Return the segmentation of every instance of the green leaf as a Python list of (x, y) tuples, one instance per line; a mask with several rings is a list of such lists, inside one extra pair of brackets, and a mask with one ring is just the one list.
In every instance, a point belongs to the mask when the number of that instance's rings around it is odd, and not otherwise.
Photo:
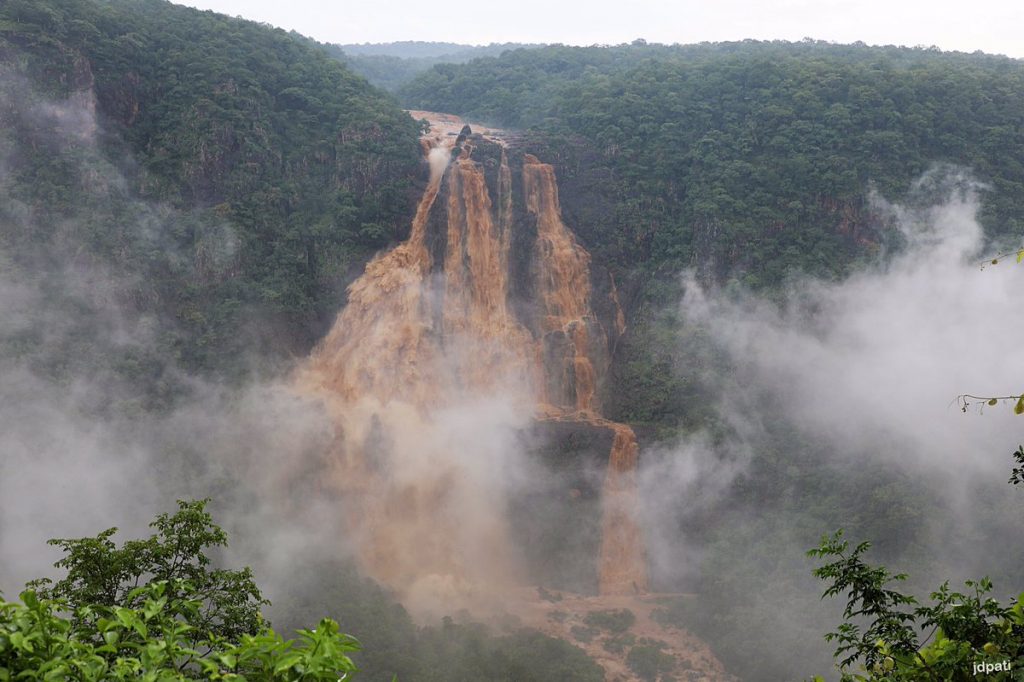
[(166, 596), (156, 600), (148, 599), (143, 609), (144, 618), (147, 620), (151, 619), (165, 607), (167, 600)]
[(999, 401), (995, 398), (993, 398), (988, 401), (988, 405), (993, 406), (995, 406), (998, 402)]
[(1015, 414), (1019, 415), (1024, 413), (1024, 395), (1021, 395), (1018, 399), (1015, 405), (1014, 410)]
[(131, 627), (137, 619), (136, 615), (131, 609), (120, 607), (115, 610), (115, 615), (120, 623), (125, 627)]
[(274, 674), (278, 675), (294, 666), (295, 664), (300, 662), (303, 658), (302, 654), (297, 653), (293, 653), (282, 657), (274, 667)]
[(30, 608), (34, 608), (39, 604), (37, 596), (35, 592), (31, 590), (26, 590), (20, 594), (21, 599), (26, 606)]
[(146, 638), (148, 635), (148, 629), (145, 623), (141, 619), (137, 619), (133, 622), (133, 626), (136, 631), (141, 637)]
[(125, 599), (129, 603), (133, 601), (140, 595), (144, 592), (151, 588), (147, 585), (142, 585), (131, 590), (127, 595)]

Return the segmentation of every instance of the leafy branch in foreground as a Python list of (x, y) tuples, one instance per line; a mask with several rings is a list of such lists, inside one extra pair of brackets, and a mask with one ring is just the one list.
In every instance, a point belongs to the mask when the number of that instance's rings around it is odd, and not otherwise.
[[(978, 396), (970, 394), (962, 394), (957, 396), (956, 401), (961, 407), (961, 411), (966, 413), (970, 406), (977, 406), (980, 410), (987, 406), (995, 406), (1000, 402), (1012, 402), (1014, 406), (1014, 413), (1018, 415), (1024, 414), (1024, 394), (1001, 396)], [(1024, 261), (1024, 248), (1015, 251), (1002, 253), (985, 260), (981, 264), (981, 270), (988, 265), (996, 265), (1010, 256), (1015, 256), (1017, 265)]]
[(55, 566), (68, 570), (63, 580), (34, 580), (15, 603), (0, 599), (0, 682), (22, 679), (59, 680), (139, 680), (176, 682), (182, 680), (256, 680), (272, 682), (348, 680), (358, 670), (346, 654), (360, 649), (357, 639), (341, 633), (335, 621), (323, 618), (315, 630), (298, 630), (299, 639), (285, 640), (265, 623), (258, 609), (265, 603), (248, 568), (233, 570), (212, 568), (206, 548), (227, 545), (227, 534), (213, 522), (204, 501), (179, 501), (176, 514), (160, 514), (151, 525), (158, 531), (148, 539), (126, 541), (119, 549), (110, 539), (117, 529), (109, 529), (92, 538), (50, 540), (66, 554)]
[[(236, 644), (211, 634), (199, 635), (195, 627), (188, 624), (181, 614), (194, 614), (202, 608), (202, 600), (194, 598), (195, 590), (186, 583), (159, 581), (132, 590), (132, 599), (139, 607), (88, 606), (77, 609), (74, 620), (60, 615), (67, 607), (67, 602), (39, 598), (33, 590), (22, 591), (20, 603), (0, 601), (0, 681), (23, 679), (100, 681), (105, 680), (157, 680), (165, 682), (192, 680), (262, 680), (272, 682), (348, 680), (357, 669), (345, 653), (359, 649), (356, 639), (339, 633), (336, 622), (324, 618), (315, 630), (299, 630), (299, 640), (286, 640), (269, 628), (242, 636)], [(169, 597), (171, 593), (185, 596)]]
[[(871, 545), (865, 541), (851, 549), (841, 530), (822, 538), (819, 547), (810, 550), (807, 555), (829, 562), (813, 571), (814, 575), (829, 583), (821, 598), (845, 595), (847, 600), (842, 622), (835, 631), (825, 635), (826, 640), (838, 642), (834, 655), (844, 682), (860, 681), (973, 680), (979, 673), (989, 680), (1024, 680), (1024, 592), (1006, 606), (990, 596), (993, 586), (988, 578), (966, 581), (966, 593), (950, 591), (948, 581), (930, 595), (931, 605), (925, 605), (893, 588), (892, 584), (906, 580), (905, 574), (892, 574), (884, 567), (871, 565), (862, 560)], [(1024, 445), (1013, 454), (1016, 464), (1009, 482), (1016, 485), (1024, 481)], [(859, 663), (857, 673), (849, 669)]]
[[(985, 678), (993, 680), (1020, 679), (1010, 676), (1012, 670), (1024, 671), (1024, 592), (1007, 607), (988, 595), (992, 589), (991, 580), (966, 581), (966, 593), (950, 591), (948, 582), (931, 594), (932, 605), (921, 605), (915, 598), (888, 587), (891, 583), (904, 580), (906, 576), (890, 574), (886, 568), (867, 565), (861, 557), (871, 545), (861, 542), (852, 552), (839, 531), (823, 538), (820, 546), (807, 552), (809, 556), (835, 560), (815, 570), (814, 575), (830, 583), (822, 597), (848, 596), (843, 621), (835, 631), (825, 635), (826, 640), (838, 642), (835, 656), (844, 681), (973, 680), (978, 665), (990, 664), (997, 673)], [(858, 662), (857, 672), (850, 671)]]
[(161, 514), (149, 525), (157, 531), (147, 539), (128, 540), (118, 548), (111, 539), (118, 529), (110, 528), (91, 538), (53, 539), (48, 543), (62, 549), (65, 554), (54, 566), (66, 570), (66, 576), (56, 582), (45, 579), (30, 582), (29, 587), (37, 591), (40, 598), (66, 603), (76, 619), (93, 617), (77, 615), (79, 607), (98, 605), (139, 609), (143, 595), (136, 589), (143, 584), (164, 581), (167, 586), (167, 597), (174, 603), (188, 603), (177, 593), (178, 585), (189, 585), (188, 597), (200, 600), (204, 607), (187, 618), (195, 638), (209, 633), (235, 643), (245, 634), (255, 634), (262, 626), (261, 607), (270, 603), (262, 597), (249, 567), (235, 570), (212, 567), (207, 552), (212, 548), (227, 546), (227, 533), (214, 523), (211, 514), (205, 509), (210, 500), (178, 501), (178, 510), (173, 514)]
[(967, 412), (969, 407), (974, 406), (981, 408), (985, 406), (995, 406), (1000, 402), (1012, 402), (1014, 405), (1014, 413), (1018, 415), (1024, 414), (1024, 394), (1019, 395), (997, 396), (979, 396), (968, 394), (962, 394), (956, 397), (956, 401), (960, 406), (962, 412)]
[[(913, 655), (918, 646), (913, 626), (915, 614), (902, 608), (917, 605), (916, 599), (886, 587), (889, 583), (906, 580), (906, 574), (891, 574), (883, 567), (871, 567), (860, 558), (871, 546), (865, 541), (851, 551), (840, 530), (830, 537), (824, 536), (819, 547), (808, 552), (808, 556), (836, 560), (814, 570), (814, 576), (831, 582), (821, 598), (847, 594), (847, 603), (843, 614), (847, 621), (841, 624), (838, 629), (825, 635), (826, 641), (837, 641), (836, 657), (844, 656), (839, 665), (842, 669), (861, 658), (868, 667), (873, 667), (883, 660), (888, 660), (889, 651), (898, 655)], [(869, 621), (867, 629), (862, 632), (861, 626), (850, 620), (863, 618)], [(880, 641), (886, 642), (888, 651), (882, 652), (876, 644)]]
[(1010, 257), (1015, 257), (1017, 264), (1021, 264), (1024, 259), (1024, 249), (1020, 249), (1014, 251), (1001, 253), (994, 256), (981, 262), (980, 266), (982, 270), (988, 265), (996, 265)]

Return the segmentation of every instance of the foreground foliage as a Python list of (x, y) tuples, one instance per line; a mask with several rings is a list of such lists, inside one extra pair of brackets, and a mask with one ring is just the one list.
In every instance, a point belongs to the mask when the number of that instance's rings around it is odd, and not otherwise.
[(67, 554), (55, 565), (68, 571), (60, 581), (37, 580), (14, 602), (0, 601), (0, 682), (17, 679), (136, 680), (329, 680), (348, 679), (357, 669), (347, 654), (360, 648), (357, 639), (341, 633), (335, 620), (322, 619), (316, 629), (298, 629), (299, 640), (285, 640), (263, 620), (258, 608), (269, 603), (262, 598), (249, 570), (212, 569), (206, 550), (227, 544), (227, 536), (205, 509), (206, 501), (180, 501), (176, 514), (161, 514), (151, 525), (159, 531), (149, 539), (128, 541), (119, 548), (109, 539), (117, 529), (109, 529), (92, 538), (51, 540)]
[[(827, 562), (813, 571), (814, 575), (828, 583), (822, 598), (846, 596), (843, 621), (836, 630), (825, 635), (826, 640), (836, 643), (835, 656), (843, 681), (968, 680), (980, 675), (992, 680), (1017, 680), (1024, 676), (1024, 592), (1006, 605), (989, 595), (994, 586), (988, 578), (966, 581), (964, 593), (951, 591), (948, 580), (930, 594), (931, 604), (922, 604), (915, 598), (896, 589), (895, 584), (907, 580), (906, 574), (893, 574), (886, 567), (869, 565), (863, 558), (871, 545), (865, 541), (852, 548), (841, 530), (822, 538), (819, 546), (807, 554)], [(1013, 484), (1019, 483), (1019, 469), (1015, 467), (1009, 481)], [(1024, 457), (1024, 449), (1020, 448), (1013, 455), (1019, 465)]]
[(137, 607), (82, 606), (70, 618), (62, 615), (68, 607), (68, 602), (42, 599), (32, 589), (22, 592), (20, 602), (0, 602), (0, 681), (19, 679), (64, 680), (151, 680), (172, 681), (196, 679), (290, 681), (294, 680), (331, 681), (348, 678), (357, 670), (346, 654), (360, 648), (355, 638), (339, 633), (337, 622), (324, 618), (314, 630), (299, 630), (299, 640), (286, 640), (267, 626), (233, 641), (199, 630), (188, 621), (203, 620), (204, 598), (193, 586), (183, 581), (158, 581), (136, 588), (125, 595)]
[(823, 539), (820, 547), (809, 552), (811, 556), (832, 560), (814, 571), (814, 575), (830, 583), (824, 597), (846, 595), (845, 620), (836, 630), (827, 634), (825, 639), (838, 643), (835, 653), (843, 680), (958, 680), (974, 678), (976, 665), (990, 664), (994, 675), (985, 679), (1010, 680), (1012, 671), (1024, 669), (1024, 592), (1006, 606), (989, 596), (993, 586), (990, 580), (966, 581), (965, 593), (951, 591), (948, 582), (931, 594), (931, 604), (925, 605), (893, 588), (892, 584), (907, 579), (903, 574), (891, 574), (886, 568), (873, 566), (862, 560), (871, 543), (864, 542), (851, 549), (841, 531)]
[[(37, 590), (40, 598), (61, 603), (76, 614), (75, 620), (79, 622), (90, 617), (91, 612), (82, 610), (95, 605), (139, 609), (149, 597), (138, 587), (145, 584), (163, 584), (166, 599), (173, 603), (186, 599), (199, 599), (204, 606), (200, 611), (188, 612), (187, 620), (196, 638), (210, 635), (236, 643), (242, 636), (256, 634), (262, 626), (260, 607), (270, 604), (262, 596), (248, 567), (238, 570), (213, 568), (207, 553), (210, 549), (227, 546), (227, 533), (214, 523), (211, 515), (206, 509), (209, 500), (178, 501), (178, 511), (173, 514), (161, 514), (150, 524), (157, 532), (148, 539), (127, 541), (119, 548), (110, 539), (118, 530), (112, 527), (92, 538), (54, 539), (48, 543), (62, 549), (66, 555), (54, 565), (67, 571), (66, 576), (55, 583), (47, 579), (34, 580), (29, 586)], [(188, 591), (179, 594), (179, 586)]]
[[(497, 631), (467, 619), (468, 613), (433, 626), (418, 627), (392, 596), (347, 564), (306, 557), (291, 574), (279, 597), (283, 605), (274, 613), (280, 632), (297, 631), (298, 638), (290, 641), (270, 628), (260, 609), (270, 606), (256, 585), (250, 569), (216, 568), (210, 554), (227, 543), (226, 533), (213, 522), (205, 501), (179, 501), (176, 513), (156, 516), (151, 537), (114, 544), (114, 528), (86, 538), (50, 540), (66, 554), (55, 565), (66, 572), (58, 581), (36, 580), (13, 602), (0, 601), (0, 682), (17, 679), (144, 680), (348, 680), (359, 669), (361, 679), (377, 682), (479, 682), (563, 680), (567, 682), (601, 682), (604, 670), (579, 648), (513, 622)], [(300, 627), (316, 615), (329, 614), (345, 621), (348, 629), (359, 633), (359, 640), (340, 632), (336, 619), (322, 618), (314, 630)]]

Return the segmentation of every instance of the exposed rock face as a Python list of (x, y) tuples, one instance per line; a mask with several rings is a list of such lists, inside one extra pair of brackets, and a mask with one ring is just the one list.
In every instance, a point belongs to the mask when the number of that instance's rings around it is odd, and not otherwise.
[[(480, 138), (464, 127), (457, 136), (438, 134), (424, 144), (432, 173), (406, 242), (373, 260), (350, 289), (349, 302), (302, 374), (302, 384), (323, 396), (337, 417), (338, 433), (334, 459), (338, 487), (346, 492), (359, 556), (368, 573), (394, 588), (412, 609), (479, 607), (479, 597), (524, 580), (531, 572), (520, 544), (531, 541), (509, 527), (508, 506), (536, 490), (536, 481), (508, 464), (523, 447), (515, 438), (532, 418), (605, 434), (605, 460), (596, 470), (603, 482), (570, 489), (599, 500), (600, 541), (589, 551), (593, 573), (576, 581), (605, 593), (631, 594), (647, 589), (646, 565), (642, 537), (634, 520), (636, 444), (631, 428), (599, 417), (601, 382), (607, 366), (608, 329), (620, 328), (618, 319), (602, 324), (593, 311), (590, 256), (562, 221), (554, 169), (533, 157)], [(496, 412), (503, 415), (492, 427), (494, 443), (466, 442), (464, 417), (486, 425)], [(480, 412), (495, 401), (504, 407)]]

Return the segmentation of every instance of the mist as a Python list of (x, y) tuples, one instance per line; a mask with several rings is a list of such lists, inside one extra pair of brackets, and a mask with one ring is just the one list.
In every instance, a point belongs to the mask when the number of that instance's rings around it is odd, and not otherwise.
[[(2, 137), (0, 148), (0, 485), (0, 590), (11, 599), (29, 579), (53, 575), (60, 551), (45, 544), (49, 538), (90, 536), (116, 525), (119, 540), (150, 534), (147, 525), (156, 514), (172, 510), (174, 498), (213, 498), (210, 511), (235, 542), (217, 558), (229, 564), (253, 563), (268, 595), (285, 582), (293, 554), (301, 548), (331, 546), (331, 555), (345, 557), (344, 534), (339, 532), (337, 506), (307, 491), (290, 495), (317, 476), (333, 430), (322, 405), (291, 390), (285, 373), (264, 370), (258, 379), (239, 385), (184, 369), (167, 340), (180, 332), (171, 319), (156, 317), (137, 304), (158, 294), (129, 267), (96, 258), (89, 247), (96, 221), (107, 221), (120, 239), (148, 247), (173, 266), (202, 273), (232, 265), (238, 241), (230, 225), (207, 221), (197, 229), (195, 249), (185, 250), (169, 236), (179, 226), (202, 222), (203, 217), (137, 196), (120, 168), (133, 165), (106, 147), (91, 91), (77, 91), (60, 101), (39, 92), (25, 79), (11, 72), (0, 77)], [(11, 169), (23, 143), (43, 146), (71, 161), (65, 169), (81, 192), (71, 210), (33, 211)], [(262, 360), (255, 355), (244, 361), (258, 367)]]
[[(728, 437), (701, 432), (644, 448), (641, 458), (641, 490), (653, 570), (663, 588), (698, 590), (710, 599), (693, 618), (695, 629), (720, 647), (755, 650), (742, 656), (750, 679), (788, 679), (829, 672), (832, 647), (820, 638), (840, 622), (836, 601), (817, 601), (825, 586), (810, 576), (816, 564), (803, 555), (823, 535), (844, 526), (851, 541), (869, 540), (876, 546), (868, 559), (911, 574), (907, 589), (923, 597), (947, 578), (956, 587), (966, 578), (993, 577), (997, 598), (1018, 594), (1023, 577), (1014, 559), (1024, 547), (1019, 521), (1024, 507), (1019, 491), (1006, 484), (1024, 424), (1008, 399), (993, 407), (971, 400), (964, 412), (959, 395), (1008, 396), (1020, 394), (1024, 365), (1020, 344), (1024, 321), (1013, 313), (1024, 271), (1009, 260), (983, 266), (994, 252), (1016, 251), (1016, 244), (988, 244), (977, 219), (981, 197), (989, 190), (960, 169), (939, 166), (918, 180), (900, 204), (873, 197), (873, 210), (898, 233), (902, 245), (839, 283), (794, 276), (782, 294), (768, 298), (741, 289), (704, 287), (692, 273), (684, 275), (679, 320), (690, 331), (698, 330), (730, 364), (727, 377), (698, 368)], [(836, 502), (817, 502), (821, 490), (843, 490)], [(680, 346), (680, 358), (693, 357), (691, 350)]]
[[(110, 220), (125, 240), (140, 241), (178, 267), (200, 272), (232, 267), (239, 241), (229, 224), (204, 222), (189, 249), (169, 237), (181, 223), (209, 218), (140, 197), (122, 168), (133, 166), (130, 157), (114, 163), (91, 99), (80, 92), (56, 101), (34, 90), (27, 81), (9, 76), (2, 83), (7, 99), (8, 130), (29, 129), (34, 139), (76, 159), (71, 169), (82, 196), (76, 208), (56, 219), (30, 211), (6, 162), (19, 143), (9, 139), (0, 162), (2, 200), (0, 258), (11, 257), (11, 268), (0, 274), (0, 339), (10, 351), (0, 357), (0, 590), (11, 596), (29, 579), (52, 575), (59, 552), (45, 543), (48, 538), (89, 536), (116, 525), (119, 541), (148, 534), (147, 522), (182, 498), (210, 498), (214, 520), (228, 531), (232, 545), (214, 555), (219, 564), (252, 566), (261, 589), (272, 600), (295, 591), (296, 566), (351, 562), (387, 586), (422, 623), (464, 609), (493, 614), (526, 572), (509, 536), (508, 502), (533, 490), (547, 472), (529, 462), (524, 449), (536, 406), (524, 387), (524, 371), (498, 371), (485, 363), (509, 364), (505, 337), (479, 339), (473, 326), (446, 336), (444, 348), (427, 347), (421, 366), (434, 374), (397, 384), (403, 393), (384, 403), (372, 395), (344, 402), (304, 384), (309, 361), (295, 360), (270, 367), (257, 352), (239, 362), (257, 369), (241, 384), (185, 369), (167, 338), (181, 332), (174, 321), (145, 313), (134, 303), (156, 296), (133, 271), (91, 256), (88, 242), (94, 220)], [(364, 314), (353, 340), (358, 350), (339, 354), (341, 365), (378, 378), (391, 376), (387, 345), (401, 339), (412, 311), (403, 308), (384, 314), (381, 301), (394, 301), (388, 279), (364, 310), (354, 305), (351, 315)], [(406, 286), (409, 297), (438, 306), (443, 299), (438, 276), (419, 279), (397, 266), (383, 273)], [(427, 158), (433, 183), (439, 184), (451, 152), (438, 147)], [(111, 202), (123, 208), (115, 217), (102, 211)], [(26, 235), (53, 235), (35, 245)], [(316, 586), (328, 586), (333, 576), (323, 575)]]
[(1021, 426), (1008, 406), (960, 411), (957, 396), (967, 393), (997, 396), (1019, 394), (1024, 360), (1019, 345), (1024, 321), (1011, 314), (1024, 272), (1008, 264), (983, 268), (984, 235), (976, 217), (982, 188), (961, 175), (948, 176), (949, 169), (940, 169), (917, 181), (910, 198), (941, 182), (950, 189), (942, 204), (915, 209), (875, 199), (877, 210), (890, 216), (907, 244), (899, 253), (838, 283), (796, 280), (777, 304), (746, 294), (731, 296), (706, 290), (688, 276), (682, 314), (687, 323), (703, 326), (734, 359), (745, 385), (770, 391), (786, 416), (799, 426), (827, 438), (842, 453), (881, 460), (907, 471), (943, 481), (952, 493), (963, 494), (978, 478), (986, 479), (1006, 469), (1007, 454), (1016, 448)]

